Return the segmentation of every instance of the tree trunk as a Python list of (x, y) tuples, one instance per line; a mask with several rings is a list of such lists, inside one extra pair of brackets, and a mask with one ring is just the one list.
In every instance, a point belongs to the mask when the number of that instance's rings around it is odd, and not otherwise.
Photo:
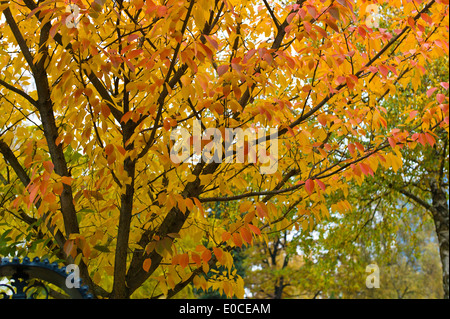
[(443, 276), (444, 296), (445, 299), (449, 299), (449, 210), (445, 190), (434, 178), (430, 183), (432, 195), (432, 204), (433, 208), (432, 212), (439, 245), (439, 251), (441, 260)]

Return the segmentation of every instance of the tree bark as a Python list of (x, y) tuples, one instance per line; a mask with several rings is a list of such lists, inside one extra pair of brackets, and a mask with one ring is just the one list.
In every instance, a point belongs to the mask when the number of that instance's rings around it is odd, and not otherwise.
[(444, 187), (438, 183), (435, 179), (432, 179), (430, 183), (432, 198), (432, 203), (433, 209), (431, 210), (433, 217), (437, 236), (439, 245), (439, 250), (442, 267), (443, 284), (444, 292), (444, 298), (449, 300), (449, 208)]

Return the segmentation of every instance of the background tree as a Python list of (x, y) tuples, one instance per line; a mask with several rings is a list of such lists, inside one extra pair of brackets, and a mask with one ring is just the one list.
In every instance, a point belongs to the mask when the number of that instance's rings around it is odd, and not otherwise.
[[(227, 296), (244, 296), (244, 282), (234, 271), (231, 250), (267, 237), (267, 233), (310, 227), (329, 214), (325, 197), (338, 192), (350, 182), (372, 174), (381, 165), (398, 169), (401, 165), (401, 155), (390, 142), (394, 133), (396, 142), (403, 143), (420, 131), (419, 136), (431, 136), (438, 127), (448, 131), (448, 108), (426, 104), (414, 130), (388, 131), (388, 127), (400, 128), (409, 117), (387, 118), (389, 112), (379, 102), (410, 82), (418, 83), (427, 72), (426, 62), (448, 53), (448, 0), (379, 2), (379, 17), (366, 10), (370, 2), (342, 0), (302, 0), (287, 4), (276, 1), (240, 2), (228, 0), (206, 1), (81, 1), (72, 2), (23, 0), (1, 1), (0, 74), (1, 112), (0, 151), (3, 157), (0, 167), (2, 178), (2, 233), (7, 232), (2, 248), (20, 255), (44, 255), (80, 266), (81, 275), (97, 298), (173, 297), (189, 284), (206, 290), (212, 287)], [(178, 164), (170, 160), (171, 132), (182, 127), (192, 132), (194, 119), (201, 122), (201, 128), (276, 128), (279, 140), (275, 174), (262, 174), (264, 151), (254, 164), (246, 153), (246, 163), (238, 163), (198, 161), (197, 150), (191, 150), (189, 159)], [(232, 202), (235, 208), (219, 223), (206, 215), (203, 205), (215, 202)], [(228, 272), (212, 283), (203, 276), (214, 265), (224, 266)], [(341, 200), (332, 210), (349, 211), (349, 201)], [(249, 139), (241, 148), (248, 153), (253, 142)], [(257, 143), (263, 151), (266, 144)]]
[[(354, 208), (351, 214), (332, 214), (331, 218), (316, 226), (312, 235), (307, 230), (298, 234), (290, 233), (291, 240), (283, 244), (284, 252), (288, 249), (296, 251), (302, 255), (303, 263), (297, 271), (298, 277), (309, 279), (305, 281), (291, 275), (293, 285), (308, 298), (317, 295), (321, 297), (396, 298), (448, 298), (446, 245), (448, 209), (448, 134), (443, 130), (436, 130), (437, 136), (432, 137), (415, 133), (414, 141), (410, 140), (414, 147), (399, 147), (403, 160), (403, 165), (396, 172), (392, 169), (380, 170), (372, 177), (361, 180), (343, 191)], [(415, 89), (412, 84), (398, 91), (395, 97), (384, 101), (382, 105), (391, 111), (391, 116), (400, 117), (407, 107), (423, 112), (423, 106), (437, 103), (441, 108), (448, 81), (448, 57), (431, 62), (427, 67), (431, 71)], [(382, 288), (369, 290), (365, 288), (366, 266), (375, 262), (380, 269)], [(436, 208), (436, 196), (443, 196), (442, 208)], [(330, 197), (328, 206), (332, 207), (341, 197)], [(414, 120), (411, 116), (406, 125), (414, 126)], [(442, 191), (431, 186), (439, 184)], [(260, 259), (270, 255), (263, 253)], [(276, 281), (272, 272), (272, 282)], [(271, 281), (266, 277), (263, 282)], [(256, 262), (261, 267), (264, 263)], [(258, 271), (252, 274), (258, 276)], [(264, 270), (271, 273), (269, 268)]]

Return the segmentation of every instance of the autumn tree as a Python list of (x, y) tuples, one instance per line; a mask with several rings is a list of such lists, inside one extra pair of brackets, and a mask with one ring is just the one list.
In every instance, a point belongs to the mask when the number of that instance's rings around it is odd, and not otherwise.
[[(305, 0), (289, 3), (281, 1), (140, 1), (47, 1), (0, 1), (0, 62), (1, 126), (0, 137), (1, 208), (4, 251), (21, 255), (43, 255), (79, 265), (81, 276), (97, 298), (172, 297), (189, 284), (206, 290), (211, 287), (228, 296), (244, 296), (243, 279), (234, 272), (231, 249), (267, 239), (267, 233), (310, 226), (330, 214), (324, 198), (342, 190), (349, 182), (374, 173), (380, 165), (397, 170), (402, 164), (401, 155), (392, 141), (408, 146), (417, 133), (427, 137), (440, 128), (448, 133), (448, 103), (430, 104), (419, 114), (405, 105), (406, 116), (386, 119), (390, 111), (379, 103), (395, 93), (397, 89), (420, 81), (427, 73), (426, 62), (448, 54), (448, 0), (397, 0), (393, 1)], [(180, 163), (171, 159), (177, 141), (170, 136), (183, 129), (192, 133), (197, 124), (205, 134), (188, 137), (188, 155)], [(224, 132), (227, 128), (258, 131), (257, 137), (250, 135), (245, 140), (224, 136), (208, 136), (208, 129)], [(230, 202), (228, 215), (218, 220), (205, 213), (204, 205), (216, 202)], [(241, 145), (231, 150), (231, 162), (223, 154), (211, 162), (207, 157), (231, 142)], [(228, 272), (213, 282), (205, 275), (213, 265), (224, 265)], [(350, 210), (350, 203), (344, 199), (331, 208), (340, 211)], [(400, 125), (415, 115), (417, 127), (407, 130)]]

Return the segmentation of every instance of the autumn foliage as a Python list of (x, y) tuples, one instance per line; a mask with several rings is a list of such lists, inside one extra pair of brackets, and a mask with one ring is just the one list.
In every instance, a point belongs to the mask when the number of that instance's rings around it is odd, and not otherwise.
[[(172, 297), (190, 284), (202, 290), (212, 288), (230, 297), (244, 295), (244, 281), (235, 271), (231, 249), (266, 240), (269, 233), (312, 228), (315, 223), (329, 217), (330, 212), (350, 213), (347, 186), (351, 181), (359, 183), (382, 168), (397, 171), (402, 165), (401, 148), (413, 148), (418, 144), (434, 146), (437, 129), (449, 132), (448, 81), (428, 89), (429, 104), (419, 110), (403, 104), (398, 117), (388, 117), (390, 111), (379, 103), (407, 86), (416, 91), (431, 61), (448, 54), (448, 0), (300, 0), (296, 2), (215, 0), (49, 1), (0, 1), (0, 153), (1, 234), (7, 232), (5, 252), (49, 257), (80, 265), (81, 276), (97, 298)], [(258, 168), (264, 163), (220, 163), (199, 161), (195, 154), (180, 165), (170, 161), (171, 132), (177, 128), (192, 130), (193, 120), (201, 121), (202, 128), (276, 128), (278, 132), (277, 171), (273, 174), (262, 174)], [(205, 276), (213, 265), (225, 266), (227, 273), (211, 277)], [(214, 215), (214, 203), (229, 202), (227, 212)], [(340, 199), (328, 206), (326, 199), (334, 196)], [(378, 9), (378, 14), (366, 9), (373, 3)]]

